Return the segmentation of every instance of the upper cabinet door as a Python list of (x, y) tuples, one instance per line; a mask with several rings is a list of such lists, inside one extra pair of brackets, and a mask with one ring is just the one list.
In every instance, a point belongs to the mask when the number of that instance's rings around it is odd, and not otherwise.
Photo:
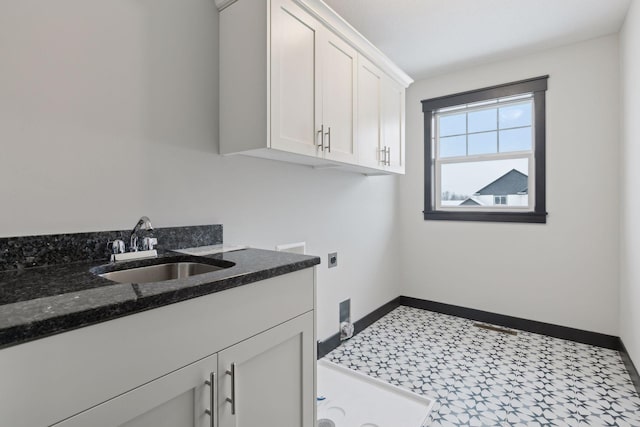
[(356, 124), (357, 51), (333, 33), (329, 31), (324, 31), (321, 38), (322, 42), (320, 61), (322, 65), (322, 106), (322, 121), (324, 134), (323, 141), (324, 145), (323, 149), (324, 157), (328, 159), (349, 163), (356, 163)]
[(386, 164), (388, 169), (400, 173), (404, 173), (405, 167), (405, 131), (404, 127), (405, 119), (405, 92), (404, 88), (385, 76), (382, 82), (382, 141), (386, 151)]
[(318, 146), (321, 142), (320, 126), (321, 120), (320, 72), (317, 60), (321, 27), (319, 22), (290, 0), (273, 0), (271, 12), (271, 109), (271, 134), (270, 147), (294, 153), (315, 156), (318, 151)]
[(376, 67), (362, 56), (359, 57), (358, 77), (358, 112), (357, 116), (358, 136), (358, 161), (361, 165), (378, 168), (382, 167), (381, 144), (381, 93), (383, 73)]

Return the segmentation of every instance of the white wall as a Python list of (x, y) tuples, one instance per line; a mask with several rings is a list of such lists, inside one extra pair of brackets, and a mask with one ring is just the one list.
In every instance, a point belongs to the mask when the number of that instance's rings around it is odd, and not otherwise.
[[(407, 96), (407, 175), (399, 179), (401, 204), (403, 286), (400, 291), (405, 295), (613, 335), (618, 335), (618, 213), (619, 64), (617, 36), (613, 35), (578, 44), (464, 70), (417, 82), (409, 88)], [(547, 199), (548, 221), (547, 225), (423, 221), (423, 119), (420, 100), (550, 74), (547, 96)]]
[(622, 113), (621, 184), (621, 275), (620, 298), (620, 335), (636, 367), (640, 367), (640, 262), (640, 222), (640, 201), (638, 197), (638, 186), (640, 186), (640, 134), (640, 101), (637, 97), (640, 93), (640, 84), (638, 80), (640, 73), (640, 5), (638, 1), (633, 1), (620, 36)]
[[(53, 2), (24, 0), (0, 2), (0, 236), (7, 236), (131, 228), (141, 215), (148, 215), (156, 227), (213, 223), (224, 223), (225, 241), (269, 248), (281, 243), (306, 241), (309, 253), (323, 256), (318, 272), (319, 339), (323, 339), (338, 331), (338, 302), (352, 297), (352, 317), (357, 319), (399, 295), (397, 273), (399, 243), (395, 214), (396, 180), (392, 177), (364, 177), (257, 159), (218, 156), (218, 16), (213, 0), (60, 0)], [(339, 252), (339, 267), (328, 271), (325, 256), (334, 250)]]

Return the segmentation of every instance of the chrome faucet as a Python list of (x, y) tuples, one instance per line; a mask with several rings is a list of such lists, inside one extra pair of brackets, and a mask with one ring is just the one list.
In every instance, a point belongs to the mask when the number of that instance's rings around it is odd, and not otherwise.
[(154, 230), (150, 220), (147, 216), (142, 216), (133, 229), (130, 236), (130, 252), (138, 252), (138, 238), (137, 234), (139, 230)]

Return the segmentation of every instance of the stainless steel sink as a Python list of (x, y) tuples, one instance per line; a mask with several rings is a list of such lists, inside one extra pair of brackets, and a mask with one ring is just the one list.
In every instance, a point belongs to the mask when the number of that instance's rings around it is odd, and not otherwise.
[(196, 275), (217, 271), (226, 268), (219, 266), (194, 262), (167, 262), (167, 263), (145, 266), (103, 273), (98, 275), (109, 280), (121, 283), (141, 283), (158, 282), (176, 279), (185, 278)]

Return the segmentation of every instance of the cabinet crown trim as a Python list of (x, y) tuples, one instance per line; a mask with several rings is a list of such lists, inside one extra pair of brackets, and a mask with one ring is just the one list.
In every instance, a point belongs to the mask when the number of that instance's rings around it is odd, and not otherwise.
[(379, 67), (383, 68), (392, 77), (406, 88), (415, 81), (395, 64), (381, 51), (350, 24), (322, 0), (294, 0), (311, 13), (333, 31), (344, 37), (358, 49), (363, 55), (367, 57)]
[(239, 0), (215, 0), (216, 8), (217, 6), (218, 11), (222, 11), (224, 9)]
[[(370, 60), (389, 74), (394, 79), (406, 88), (415, 81), (400, 68), (395, 64), (381, 51), (345, 20), (330, 7), (321, 0), (293, 0), (320, 21), (332, 31), (346, 40)], [(223, 11), (224, 9), (241, 0), (214, 0), (219, 11)]]

